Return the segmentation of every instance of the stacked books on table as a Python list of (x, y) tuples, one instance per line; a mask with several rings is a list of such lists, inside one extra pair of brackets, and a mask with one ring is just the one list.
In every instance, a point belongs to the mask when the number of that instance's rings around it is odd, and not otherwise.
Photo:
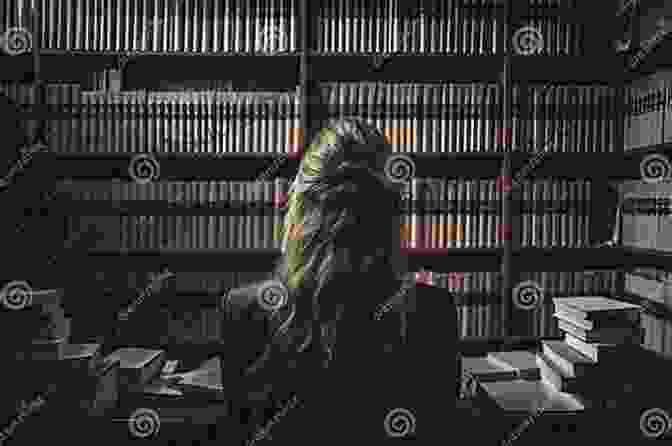
[(639, 351), (638, 347), (644, 340), (644, 331), (640, 324), (642, 306), (603, 297), (571, 297), (554, 299), (556, 317), (560, 329), (564, 334), (564, 341), (542, 341), (542, 350), (536, 358), (541, 371), (542, 379), (560, 391), (580, 394), (593, 401), (598, 402), (603, 400), (623, 385), (623, 373), (628, 369), (627, 365)]
[(484, 357), (462, 357), (462, 366), (463, 374), (468, 373), (481, 382), (508, 381), (519, 379), (536, 380), (540, 379), (540, 370), (536, 363), (534, 354), (526, 351), (510, 351), (506, 352), (492, 352)]
[(17, 360), (57, 360), (64, 359), (66, 346), (70, 335), (70, 319), (65, 317), (65, 313), (62, 305), (62, 290), (56, 289), (48, 290), (26, 290), (21, 304), (14, 307), (0, 304), (2, 309), (3, 327), (3, 338), (12, 340), (12, 352)]
[(493, 422), (489, 427), (495, 437), (503, 437), (521, 422), (521, 418), (529, 416), (536, 418), (536, 414), (541, 409), (546, 413), (561, 415), (567, 414), (574, 415), (586, 409), (583, 400), (573, 395), (559, 391), (541, 379), (541, 372), (534, 353), (526, 351), (490, 352), (486, 357), (474, 358), (462, 358), (462, 370), (473, 377), (472, 386), (474, 404)]
[(120, 390), (139, 390), (159, 374), (166, 362), (165, 356), (165, 352), (162, 350), (129, 347), (118, 349), (108, 355), (107, 360), (119, 360), (119, 378)]

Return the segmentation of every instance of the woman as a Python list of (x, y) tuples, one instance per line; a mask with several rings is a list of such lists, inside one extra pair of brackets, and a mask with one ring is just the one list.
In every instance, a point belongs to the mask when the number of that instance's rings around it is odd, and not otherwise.
[[(317, 135), (305, 154), (291, 188), (283, 231), (282, 258), (268, 281), (232, 291), (222, 300), (227, 316), (224, 326), (222, 368), (225, 388), (233, 400), (234, 417), (240, 417), (242, 435), (252, 442), (273, 440), (281, 443), (308, 435), (307, 439), (316, 438), (306, 430), (314, 427), (334, 441), (336, 436), (385, 440), (400, 437), (432, 437), (439, 430), (455, 400), (457, 384), (457, 319), (453, 299), (443, 290), (402, 280), (406, 266), (400, 248), (401, 185), (391, 180), (386, 164), (393, 152), (380, 131), (359, 119), (347, 118), (332, 122)], [(275, 401), (269, 411), (250, 416), (259, 401)], [(411, 422), (406, 430), (402, 421)]]

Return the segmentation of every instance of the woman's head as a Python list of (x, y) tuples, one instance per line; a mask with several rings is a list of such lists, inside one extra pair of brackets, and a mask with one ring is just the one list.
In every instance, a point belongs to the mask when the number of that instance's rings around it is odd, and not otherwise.
[(386, 161), (392, 154), (391, 147), (377, 128), (357, 118), (346, 118), (332, 121), (318, 133), (304, 155), (299, 167), (299, 171), (291, 186), (287, 213), (283, 230), (283, 259), (280, 270), (291, 290), (316, 289), (334, 273), (376, 271), (393, 276), (401, 274), (404, 269), (400, 254), (399, 202), (401, 189), (399, 185), (389, 180), (385, 172)]

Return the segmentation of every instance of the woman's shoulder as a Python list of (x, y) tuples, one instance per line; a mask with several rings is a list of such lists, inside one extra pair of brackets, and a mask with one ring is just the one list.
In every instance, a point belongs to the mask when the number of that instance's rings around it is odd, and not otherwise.
[(221, 298), (221, 309), (228, 315), (229, 319), (244, 320), (267, 321), (272, 334), (293, 316), (295, 307), (293, 297), (279, 281), (271, 279), (254, 282), (230, 290)]

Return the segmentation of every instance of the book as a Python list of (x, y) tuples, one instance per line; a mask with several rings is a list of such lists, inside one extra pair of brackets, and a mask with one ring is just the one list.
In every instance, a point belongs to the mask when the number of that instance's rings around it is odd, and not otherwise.
[(509, 365), (498, 362), (488, 357), (462, 357), (461, 361), (463, 373), (468, 372), (480, 381), (491, 381), (512, 380), (517, 379), (518, 374), (516, 369)]
[(587, 296), (585, 297), (575, 297), (559, 298), (553, 299), (556, 309), (565, 313), (573, 315), (578, 319), (584, 319), (593, 322), (600, 322), (608, 320), (619, 319), (633, 323), (638, 323), (641, 316), (642, 307), (638, 305), (598, 296)]
[(576, 338), (588, 343), (595, 343), (619, 344), (627, 342), (632, 339), (643, 336), (643, 328), (634, 326), (630, 327), (610, 327), (597, 330), (587, 330), (566, 320), (558, 318), (558, 326), (560, 330), (569, 334)]
[(46, 361), (59, 360), (64, 359), (67, 342), (67, 338), (62, 338), (45, 341), (38, 341), (32, 342), (28, 348), (17, 351), (14, 352), (16, 360)]
[(571, 393), (573, 392), (577, 392), (579, 386), (578, 385), (579, 380), (575, 377), (566, 376), (554, 363), (543, 354), (538, 354), (536, 357), (536, 361), (540, 371), (541, 380), (549, 384), (558, 391)]
[(120, 385), (124, 388), (133, 388), (144, 385), (161, 371), (165, 363), (165, 352), (162, 350), (157, 350), (138, 348), (119, 348), (107, 356), (111, 360), (119, 359), (120, 365)]
[(158, 377), (149, 383), (143, 386), (141, 390), (143, 394), (162, 396), (175, 397), (183, 396), (184, 394), (180, 389), (166, 382), (159, 377)]
[(64, 349), (64, 360), (68, 360), (73, 367), (83, 369), (92, 370), (100, 358), (100, 353), (101, 345), (97, 343), (86, 343), (82, 344), (67, 344)]
[(540, 379), (540, 373), (537, 363), (536, 365), (535, 355), (527, 351), (511, 351), (507, 352), (492, 352), (488, 354), (488, 358), (492, 360), (496, 364), (512, 367), (516, 371), (516, 375), (521, 379), (525, 379), (536, 380)]
[(576, 350), (594, 362), (603, 361), (611, 361), (621, 357), (625, 362), (628, 357), (628, 352), (632, 351), (633, 347), (637, 346), (645, 341), (643, 335), (638, 336), (630, 339), (630, 342), (623, 344), (589, 343), (587, 343), (571, 335), (566, 333), (564, 338), (567, 345)]
[(595, 367), (595, 362), (580, 352), (572, 348), (563, 341), (542, 341), (542, 352), (546, 358), (552, 362), (566, 377), (571, 378), (584, 376), (588, 370)]
[(93, 381), (94, 390), (92, 399), (88, 402), (87, 407), (89, 415), (94, 416), (103, 416), (110, 410), (116, 408), (119, 397), (119, 390), (118, 386), (119, 382), (120, 360), (106, 357), (95, 361), (91, 374)]
[(486, 410), (503, 411), (509, 414), (527, 414), (541, 410), (545, 413), (575, 413), (585, 410), (590, 404), (587, 400), (578, 395), (558, 391), (549, 383), (542, 381), (514, 380), (516, 381), (482, 382), (478, 383), (477, 399), (479, 403), (486, 407)]
[(590, 321), (586, 319), (577, 318), (574, 314), (571, 314), (564, 311), (559, 311), (556, 309), (552, 316), (558, 320), (564, 320), (585, 330), (589, 331), (594, 330), (598, 330), (606, 328), (621, 328), (633, 325), (634, 324), (617, 319), (608, 319), (603, 321), (597, 322)]
[(221, 360), (218, 356), (205, 361), (197, 368), (187, 372), (162, 375), (162, 379), (167, 380), (175, 380), (179, 386), (185, 386), (188, 390), (223, 391), (223, 386), (221, 370)]

